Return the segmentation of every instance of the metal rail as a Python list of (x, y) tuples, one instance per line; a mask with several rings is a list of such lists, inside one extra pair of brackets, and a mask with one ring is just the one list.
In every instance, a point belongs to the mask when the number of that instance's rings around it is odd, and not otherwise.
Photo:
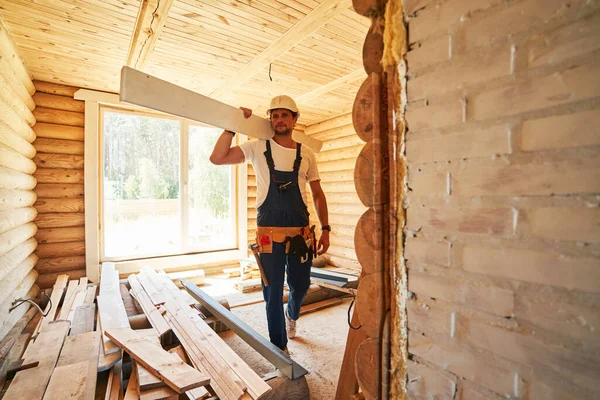
[(286, 376), (291, 379), (296, 379), (308, 373), (308, 371), (294, 361), (280, 349), (265, 338), (202, 290), (193, 283), (181, 280), (181, 283), (187, 292), (214, 315), (218, 319), (282, 372)]

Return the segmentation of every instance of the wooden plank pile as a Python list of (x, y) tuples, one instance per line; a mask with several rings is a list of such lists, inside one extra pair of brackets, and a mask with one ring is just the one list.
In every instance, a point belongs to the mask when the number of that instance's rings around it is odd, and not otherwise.
[(87, 278), (69, 281), (67, 275), (60, 275), (55, 283), (45, 317), (40, 319), (33, 332), (15, 340), (16, 360), (9, 369), (9, 379), (3, 399), (89, 399), (102, 398), (106, 400), (207, 399), (260, 399), (272, 390), (209, 326), (195, 307), (196, 303), (186, 291), (181, 291), (166, 274), (147, 269), (128, 277), (129, 291), (134, 300), (135, 308), (142, 310), (150, 329), (132, 329), (134, 318), (128, 316), (122, 296), (124, 287), (112, 263), (103, 263), (99, 293), (96, 297), (97, 285), (88, 284)]

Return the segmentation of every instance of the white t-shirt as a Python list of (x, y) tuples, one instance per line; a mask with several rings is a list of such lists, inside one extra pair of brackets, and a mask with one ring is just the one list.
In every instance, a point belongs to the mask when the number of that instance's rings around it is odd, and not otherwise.
[[(245, 161), (249, 162), (253, 165), (256, 176), (257, 186), (256, 208), (260, 207), (266, 199), (270, 182), (270, 175), (269, 170), (264, 153), (266, 150), (266, 140), (251, 140), (241, 144), (240, 147), (245, 157)], [(299, 186), (301, 194), (305, 204), (307, 204), (307, 196), (306, 183), (318, 180), (320, 181), (315, 155), (311, 149), (304, 145), (301, 146), (301, 155), (302, 159), (299, 171)], [(276, 170), (281, 171), (293, 171), (293, 166), (296, 156), (296, 149), (284, 148), (271, 139), (271, 150)]]

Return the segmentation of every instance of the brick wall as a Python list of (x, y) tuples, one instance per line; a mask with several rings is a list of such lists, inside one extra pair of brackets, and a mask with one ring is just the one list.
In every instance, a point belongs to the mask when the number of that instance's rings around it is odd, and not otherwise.
[(409, 348), (408, 389), (410, 398), (469, 399), (583, 399), (600, 397), (600, 80), (600, 1), (590, 0), (405, 0), (410, 48), (408, 58), (406, 157), (408, 161), (406, 251), (410, 297), (408, 305)]

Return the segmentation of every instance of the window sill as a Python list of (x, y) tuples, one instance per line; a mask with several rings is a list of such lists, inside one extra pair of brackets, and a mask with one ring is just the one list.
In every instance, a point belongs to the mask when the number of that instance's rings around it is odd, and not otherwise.
[(182, 270), (182, 268), (191, 269), (202, 269), (202, 265), (241, 259), (247, 256), (241, 249), (223, 251), (164, 257), (150, 258), (148, 259), (114, 262), (115, 266), (119, 273), (125, 275), (137, 273), (145, 266), (155, 269), (162, 269), (167, 272), (175, 269)]

